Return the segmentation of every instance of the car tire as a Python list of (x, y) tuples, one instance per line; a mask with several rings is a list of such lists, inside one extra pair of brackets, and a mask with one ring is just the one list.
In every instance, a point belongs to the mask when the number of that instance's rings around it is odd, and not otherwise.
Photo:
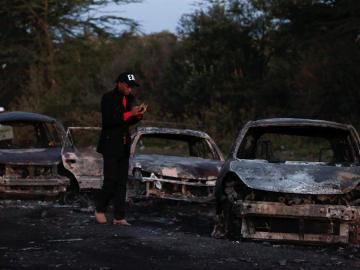
[(233, 176), (227, 176), (223, 181), (222, 195), (217, 201), (217, 213), (216, 220), (212, 236), (216, 238), (224, 238), (235, 239), (239, 240), (241, 237), (241, 233), (242, 219), (236, 214), (234, 204), (237, 199), (236, 189), (239, 184), (239, 180)]

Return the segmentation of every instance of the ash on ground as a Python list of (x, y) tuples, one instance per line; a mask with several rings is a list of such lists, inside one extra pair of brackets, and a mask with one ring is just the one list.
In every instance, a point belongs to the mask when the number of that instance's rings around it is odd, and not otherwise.
[(149, 200), (133, 202), (128, 208), (128, 221), (133, 225), (129, 227), (111, 225), (111, 209), (108, 210), (109, 225), (99, 225), (94, 223), (94, 207), (90, 199), (87, 205), (84, 198), (70, 205), (63, 205), (56, 202), (4, 200), (0, 202), (0, 269), (168, 269), (299, 269), (327, 269), (360, 269), (360, 249), (356, 246), (315, 246), (278, 243), (214, 239), (210, 236), (214, 222), (215, 210), (214, 204), (206, 205), (171, 201)]

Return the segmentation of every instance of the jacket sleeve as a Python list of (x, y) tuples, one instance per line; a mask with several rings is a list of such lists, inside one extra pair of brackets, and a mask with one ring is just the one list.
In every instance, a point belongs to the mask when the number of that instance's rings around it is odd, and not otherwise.
[(102, 124), (104, 128), (110, 128), (119, 127), (124, 125), (124, 121), (123, 112), (120, 106), (116, 106), (115, 102), (108, 97), (110, 96), (105, 95), (102, 97), (101, 104), (102, 120)]
[(127, 121), (128, 125), (133, 125), (137, 123), (141, 120), (142, 120), (142, 117), (140, 118), (133, 116), (135, 117), (131, 117), (128, 121), (128, 123)]

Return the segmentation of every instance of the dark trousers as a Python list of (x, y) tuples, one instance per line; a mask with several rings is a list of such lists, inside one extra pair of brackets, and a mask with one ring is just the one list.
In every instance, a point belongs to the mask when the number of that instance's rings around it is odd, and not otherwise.
[(125, 215), (126, 191), (128, 175), (129, 159), (128, 157), (118, 158), (110, 156), (103, 156), (103, 172), (104, 176), (103, 185), (101, 190), (98, 195), (98, 198), (96, 204), (96, 211), (99, 212), (105, 213), (108, 206), (111, 200), (113, 201), (114, 211), (114, 219), (123, 219)]

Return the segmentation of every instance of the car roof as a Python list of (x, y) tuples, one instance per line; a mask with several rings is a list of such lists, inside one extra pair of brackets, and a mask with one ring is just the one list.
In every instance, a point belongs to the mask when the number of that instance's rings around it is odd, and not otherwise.
[(0, 113), (0, 123), (3, 122), (15, 122), (19, 121), (34, 122), (56, 122), (56, 119), (45, 115), (36, 113), (28, 112), (23, 112), (18, 111), (14, 112), (8, 112)]
[(253, 121), (248, 122), (247, 125), (249, 127), (256, 127), (277, 126), (304, 126), (325, 127), (330, 127), (334, 128), (347, 129), (351, 128), (351, 125), (343, 124), (331, 121), (313, 119), (293, 118), (270, 118), (268, 119), (264, 119)]
[(149, 134), (167, 134), (182, 135), (199, 137), (204, 138), (209, 138), (209, 135), (206, 133), (201, 131), (189, 129), (168, 128), (155, 127), (137, 127), (137, 128), (134, 133)]

